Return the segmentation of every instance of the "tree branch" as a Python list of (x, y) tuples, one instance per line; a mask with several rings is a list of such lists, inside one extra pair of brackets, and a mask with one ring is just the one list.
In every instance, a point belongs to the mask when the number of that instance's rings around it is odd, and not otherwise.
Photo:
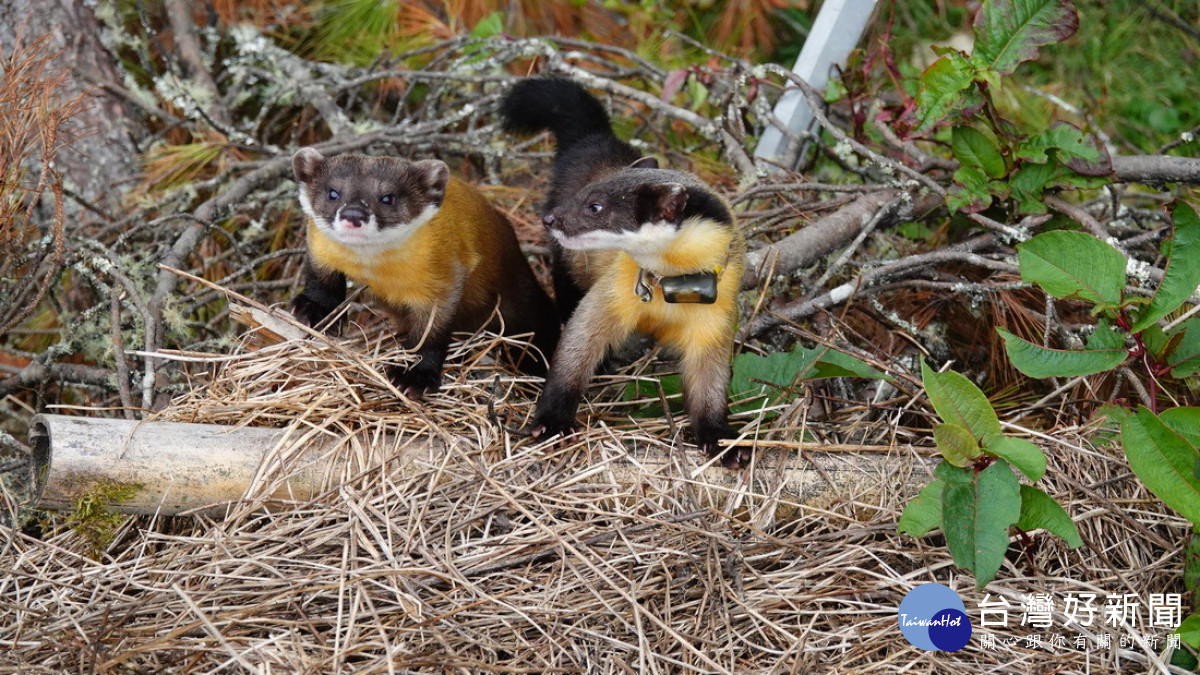
[(1191, 184), (1200, 184), (1200, 158), (1180, 157), (1165, 155), (1149, 155), (1147, 156), (1113, 156), (1112, 161), (1115, 175), (1118, 180), (1124, 182), (1140, 182), (1154, 185), (1169, 182), (1179, 182)]
[(815, 298), (777, 304), (767, 312), (756, 317), (743, 328), (739, 337), (743, 340), (757, 335), (784, 322), (796, 321), (820, 310), (846, 301), (854, 296), (858, 290), (866, 288), (885, 279), (901, 278), (933, 265), (951, 262), (960, 262), (1008, 273), (1017, 273), (1016, 265), (997, 261), (978, 255), (977, 251), (995, 244), (995, 235), (990, 233), (981, 235), (953, 247), (910, 256), (866, 271), (853, 281), (841, 285)]
[(220, 91), (204, 61), (200, 44), (196, 34), (196, 28), (192, 18), (192, 3), (181, 0), (166, 0), (165, 7), (179, 55), (187, 70), (186, 76), (203, 89), (210, 102), (205, 111), (211, 118), (225, 127), (230, 126), (230, 118), (228, 113), (220, 103)]

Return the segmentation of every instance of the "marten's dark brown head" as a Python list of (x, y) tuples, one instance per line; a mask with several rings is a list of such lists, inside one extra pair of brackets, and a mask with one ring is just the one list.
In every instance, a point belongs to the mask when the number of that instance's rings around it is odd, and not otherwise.
[(294, 174), (299, 186), (299, 197), (303, 210), (323, 233), (339, 243), (356, 247), (385, 248), (401, 244), (418, 228), (434, 217), (442, 205), (449, 177), (448, 166), (439, 160), (410, 161), (402, 158), (349, 155), (327, 158), (315, 149), (303, 148), (295, 153), (292, 159)]
[(635, 255), (652, 252), (670, 244), (687, 221), (701, 220), (725, 227), (732, 225), (732, 217), (725, 205), (710, 188), (691, 175), (678, 171), (632, 166), (587, 185), (546, 214), (542, 220), (551, 234), (563, 247), (574, 250), (620, 249)]

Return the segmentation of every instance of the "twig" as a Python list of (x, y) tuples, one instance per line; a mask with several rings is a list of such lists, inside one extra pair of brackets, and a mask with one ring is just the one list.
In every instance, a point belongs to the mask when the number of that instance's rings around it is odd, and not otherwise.
[(1048, 206), (1073, 219), (1099, 239), (1112, 243), (1112, 238), (1103, 225), (1084, 209), (1076, 205), (1054, 196), (1047, 196), (1044, 201)]
[(130, 388), (130, 375), (122, 340), (120, 302), (120, 295), (115, 283), (110, 291), (111, 314), (110, 315), (112, 340), (119, 397), (124, 408), (124, 414), (127, 419), (134, 419), (134, 414)]
[(868, 158), (881, 167), (889, 167), (894, 171), (905, 175), (921, 184), (935, 194), (945, 197), (946, 189), (925, 175), (902, 164), (891, 160), (871, 150), (849, 136), (839, 128), (831, 123), (823, 112), (823, 105), (817, 92), (805, 81), (793, 72), (775, 64), (767, 64), (763, 66), (769, 71), (784, 78), (801, 89), (815, 118), (834, 138), (852, 148), (855, 152)]
[(745, 338), (756, 335), (783, 322), (796, 321), (817, 311), (846, 301), (858, 291), (887, 278), (895, 278), (915, 273), (926, 267), (949, 262), (960, 262), (1010, 274), (1018, 272), (1014, 264), (994, 260), (978, 255), (975, 251), (995, 244), (994, 235), (985, 234), (951, 248), (910, 256), (895, 262), (878, 266), (864, 273), (857, 278), (823, 294), (810, 299), (779, 304), (753, 322), (743, 327), (740, 337)]
[(210, 103), (206, 113), (223, 127), (230, 126), (230, 116), (220, 103), (220, 90), (208, 70), (203, 57), (199, 41), (196, 35), (196, 28), (191, 15), (193, 5), (183, 0), (166, 0), (165, 6), (180, 60), (186, 67), (188, 77), (197, 85), (203, 89)]
[(885, 207), (899, 198), (900, 192), (893, 190), (882, 190), (864, 195), (845, 207), (800, 230), (780, 241), (747, 254), (746, 272), (742, 282), (742, 289), (752, 288), (763, 282), (761, 267), (768, 258), (774, 260), (775, 274), (786, 275), (811, 264), (850, 241), (858, 234), (867, 223), (876, 222)]

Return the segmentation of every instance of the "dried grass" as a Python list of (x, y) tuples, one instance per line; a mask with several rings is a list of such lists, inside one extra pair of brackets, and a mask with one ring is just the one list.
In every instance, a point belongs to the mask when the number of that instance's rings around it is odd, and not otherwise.
[[(612, 391), (648, 365), (640, 361), (593, 392), (588, 430), (565, 443), (534, 442), (506, 430), (524, 422), (539, 384), (488, 362), (500, 338), (479, 335), (453, 351), (445, 389), (420, 404), (402, 400), (381, 374), (382, 362), (403, 357), (374, 325), (342, 342), (308, 338), (219, 358), (162, 417), (181, 421), (290, 427), (295, 440), (265, 462), (262, 479), (224, 520), (138, 517), (126, 521), (101, 559), (91, 559), (81, 536), (66, 528), (42, 540), (15, 535), (3, 547), (7, 574), (0, 578), (0, 661), (41, 672), (386, 672), (448, 670), (464, 672), (1054, 672), (1067, 673), (1145, 671), (1148, 657), (1143, 647), (1076, 649), (1072, 633), (1063, 649), (971, 645), (957, 653), (925, 653), (907, 644), (897, 628), (896, 610), (908, 589), (937, 580), (960, 591), (980, 633), (973, 580), (958, 574), (941, 543), (897, 536), (895, 518), (928, 469), (912, 449), (896, 445), (889, 453), (840, 453), (835, 462), (851, 479), (841, 479), (811, 453), (763, 453), (752, 479), (717, 468), (699, 471), (700, 452), (677, 443), (665, 421), (632, 419)], [(1044, 539), (1028, 565), (1008, 563), (988, 590), (1019, 606), (1024, 592), (1146, 593), (1176, 591), (1185, 526), (1140, 490), (1112, 449), (1087, 443), (1094, 430), (1058, 430), (1046, 448), (1051, 458), (1049, 488), (1076, 517), (1089, 548), (1068, 552), (1058, 540)], [(340, 438), (349, 469), (315, 500), (265, 506), (271, 483), (295, 468), (287, 459), (316, 435)], [(400, 429), (445, 445), (436, 460), (400, 466), (382, 440)], [(813, 467), (827, 479), (820, 493), (795, 497), (781, 488), (791, 474)], [(1016, 608), (1004, 636), (1046, 633), (1020, 624)], [(811, 427), (855, 423), (843, 414)], [(1093, 631), (1141, 636), (1149, 630), (1110, 629)]]

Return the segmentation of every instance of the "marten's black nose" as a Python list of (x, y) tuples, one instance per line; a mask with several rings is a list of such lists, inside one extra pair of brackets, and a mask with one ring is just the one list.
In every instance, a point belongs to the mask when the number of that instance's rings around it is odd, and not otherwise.
[(548, 213), (543, 217), (542, 221), (544, 225), (548, 228), (553, 227), (556, 222), (556, 218), (552, 213)]
[(344, 221), (351, 226), (357, 228), (363, 227), (369, 218), (369, 214), (362, 208), (349, 206), (342, 209), (339, 215), (340, 220)]

